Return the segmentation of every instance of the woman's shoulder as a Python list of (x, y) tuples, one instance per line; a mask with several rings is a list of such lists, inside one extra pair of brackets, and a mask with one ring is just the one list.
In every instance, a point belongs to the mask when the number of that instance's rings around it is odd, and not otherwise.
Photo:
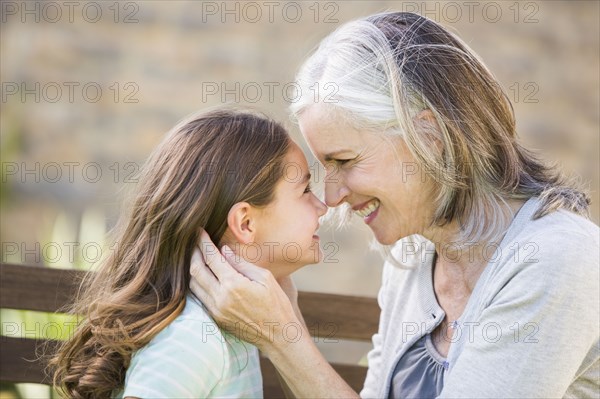
[(600, 227), (586, 217), (564, 209), (558, 209), (543, 216), (536, 219), (531, 218), (523, 230), (524, 234), (550, 238), (558, 233), (563, 233), (561, 238), (568, 239), (570, 235), (578, 238), (585, 237), (589, 244), (598, 246), (600, 239)]
[[(534, 252), (538, 255), (537, 259), (551, 263), (552, 259), (567, 261), (572, 263), (589, 263), (597, 267), (600, 260), (600, 228), (590, 220), (567, 210), (560, 209), (536, 219), (530, 218), (525, 224), (522, 229), (512, 240), (509, 244), (516, 249), (528, 247), (530, 252)], [(578, 267), (574, 264), (573, 267)]]
[[(590, 220), (566, 210), (558, 210), (538, 218), (529, 217), (523, 223), (518, 232), (512, 236), (496, 252), (490, 262), (493, 266), (491, 270), (488, 285), (501, 289), (513, 287), (540, 297), (552, 296), (564, 298), (569, 295), (575, 295), (580, 300), (586, 300), (595, 296), (600, 288), (600, 250), (599, 239), (600, 229)], [(492, 287), (488, 287), (490, 293), (496, 292)]]

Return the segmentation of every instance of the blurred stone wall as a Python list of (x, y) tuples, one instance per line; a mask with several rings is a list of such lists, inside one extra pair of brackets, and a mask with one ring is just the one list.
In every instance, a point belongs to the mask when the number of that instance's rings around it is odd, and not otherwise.
[[(587, 1), (396, 2), (392, 1), (222, 2), (147, 1), (131, 2), (20, 2), (2, 1), (0, 39), (2, 95), (0, 126), (2, 167), (0, 228), (3, 261), (46, 264), (65, 267), (82, 267), (97, 258), (94, 245), (116, 221), (124, 192), (132, 188), (136, 171), (167, 130), (183, 117), (195, 111), (224, 103), (239, 103), (264, 110), (287, 125), (298, 142), (302, 139), (296, 127), (288, 121), (289, 85), (302, 61), (326, 34), (348, 20), (385, 10), (416, 11), (440, 22), (457, 32), (482, 58), (498, 78), (514, 104), (519, 134), (530, 147), (542, 150), (546, 158), (581, 176), (593, 193), (593, 220), (598, 223), (599, 107), (599, 2)], [(349, 229), (328, 229), (322, 235), (327, 261), (296, 273), (300, 289), (374, 296), (379, 285), (382, 259), (369, 249), (370, 234), (358, 220)], [(315, 160), (309, 156), (309, 164), (317, 168)]]

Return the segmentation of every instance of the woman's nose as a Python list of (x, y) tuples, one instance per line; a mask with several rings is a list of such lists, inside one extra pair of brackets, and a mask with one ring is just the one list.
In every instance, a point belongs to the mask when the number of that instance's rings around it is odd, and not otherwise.
[(333, 176), (327, 178), (325, 182), (325, 204), (330, 207), (335, 207), (341, 205), (350, 192), (346, 186), (340, 182), (339, 177)]

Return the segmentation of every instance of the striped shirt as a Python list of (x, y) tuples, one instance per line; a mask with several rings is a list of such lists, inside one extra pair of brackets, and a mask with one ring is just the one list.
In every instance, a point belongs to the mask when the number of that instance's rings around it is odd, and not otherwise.
[(195, 297), (188, 295), (185, 307), (181, 314), (176, 318), (144, 347), (134, 354), (126, 373), (125, 388), (114, 397), (161, 398), (254, 398), (263, 396), (262, 383), (258, 351), (255, 347), (219, 329), (202, 305)]

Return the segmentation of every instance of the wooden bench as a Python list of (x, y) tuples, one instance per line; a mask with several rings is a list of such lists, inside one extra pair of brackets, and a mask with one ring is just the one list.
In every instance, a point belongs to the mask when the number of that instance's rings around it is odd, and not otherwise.
[[(62, 269), (34, 266), (0, 264), (0, 308), (41, 311), (46, 312), (56, 312), (72, 301), (78, 287), (78, 283), (86, 272), (77, 270)], [(299, 305), (312, 335), (323, 338), (368, 341), (377, 330), (379, 315), (379, 308), (375, 298), (370, 298), (303, 292), (299, 292)], [(44, 373), (45, 364), (31, 359), (36, 359), (36, 348), (47, 342), (52, 347), (53, 341), (20, 337), (2, 336), (0, 340), (0, 382), (50, 384), (50, 379)], [(275, 369), (268, 359), (261, 357), (261, 364), (265, 398), (284, 397)], [(366, 367), (358, 365), (339, 364), (331, 363), (337, 372), (358, 392), (362, 388), (366, 374)]]

